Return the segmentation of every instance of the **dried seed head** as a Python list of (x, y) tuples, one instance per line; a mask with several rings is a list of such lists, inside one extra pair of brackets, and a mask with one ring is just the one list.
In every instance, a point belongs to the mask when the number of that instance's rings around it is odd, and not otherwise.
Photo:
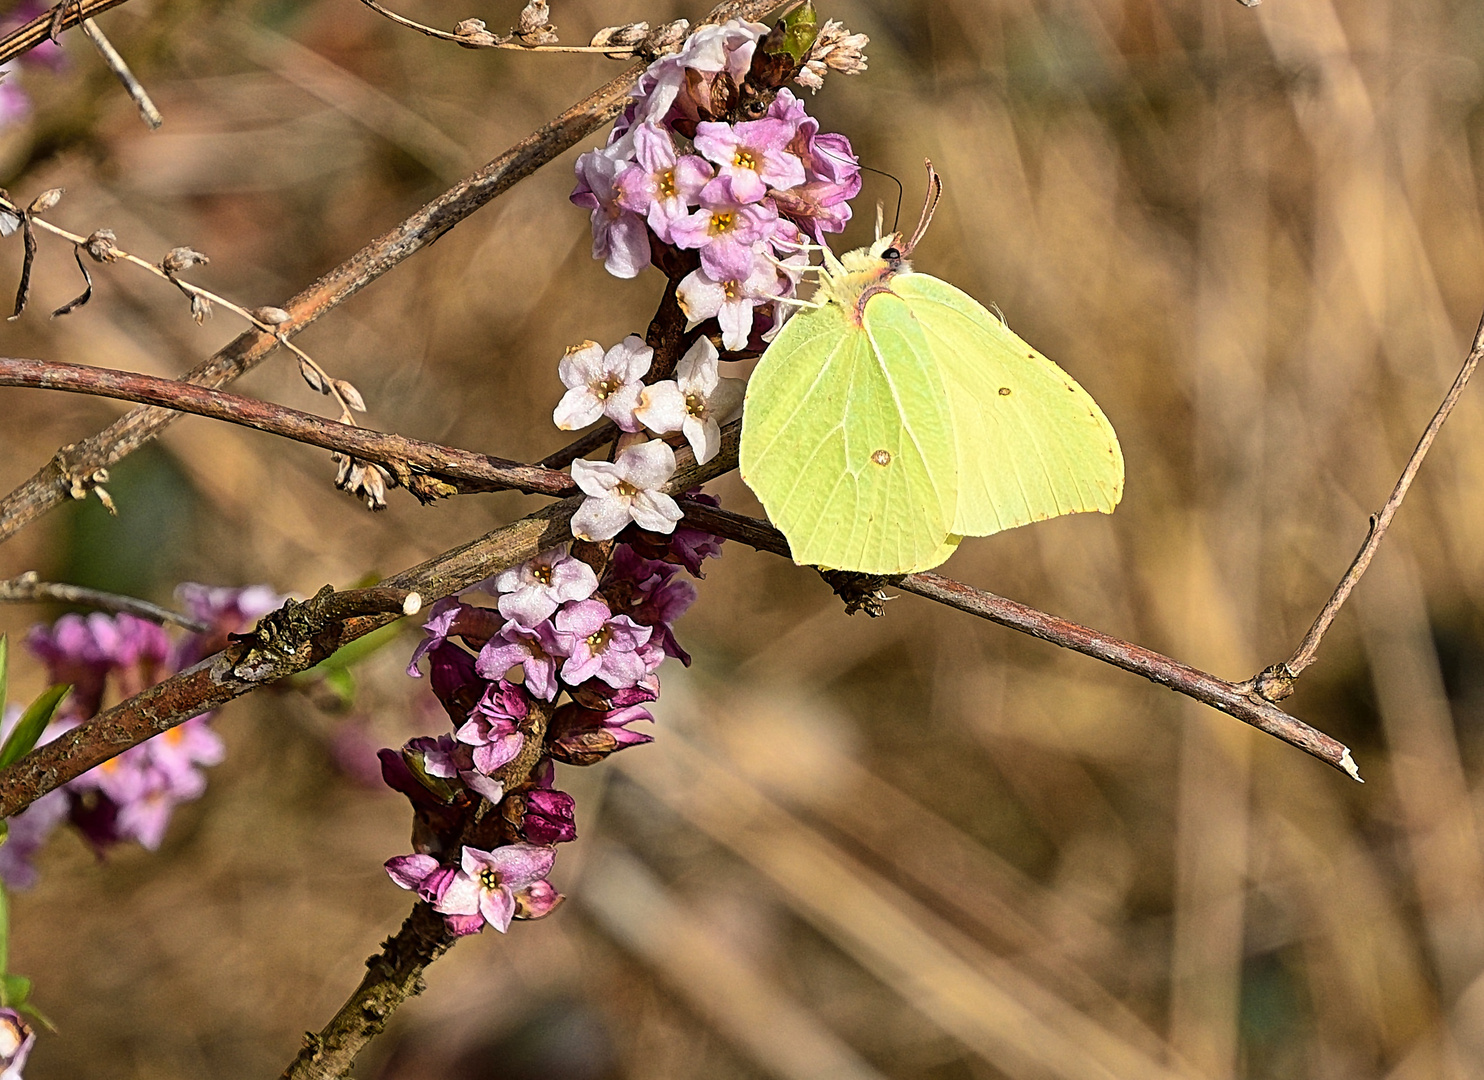
[(456, 24), (454, 31), (458, 44), (464, 47), (473, 49), (493, 47), (498, 45), (499, 39), (487, 30), (485, 22), (479, 19), (465, 19)]
[(650, 28), (648, 22), (637, 22), (629, 24), (608, 27), (595, 34), (590, 43), (592, 47), (604, 47), (611, 46), (618, 50), (629, 50), (648, 36)]
[(52, 188), (43, 192), (35, 198), (28, 208), (28, 212), (34, 214), (43, 213), (56, 205), (60, 200), (66, 189), (60, 188)]
[(530, 0), (520, 13), (518, 24), (512, 31), (522, 44), (530, 46), (555, 44), (558, 40), (554, 25), (549, 25), (550, 13), (547, 0)]
[(862, 51), (870, 40), (866, 34), (850, 34), (838, 20), (827, 20), (820, 32), (796, 81), (815, 92), (821, 87), (827, 70), (832, 69), (845, 74), (857, 74), (867, 70), (867, 60)]
[(111, 229), (98, 229), (88, 236), (83, 246), (85, 251), (91, 258), (100, 263), (109, 263), (117, 260), (121, 252), (115, 247), (116, 235)]
[(210, 261), (206, 255), (186, 246), (181, 246), (172, 249), (164, 258), (160, 265), (166, 274), (174, 274), (198, 264), (205, 265)]
[(201, 325), (213, 315), (212, 303), (205, 296), (198, 294), (193, 294), (191, 298), (191, 315), (198, 325)]
[(280, 326), (292, 320), (290, 314), (283, 309), (270, 306), (264, 306), (250, 310), (250, 314), (261, 323), (271, 326)]
[(386, 488), (395, 484), (391, 474), (380, 465), (361, 461), (355, 458), (336, 452), (331, 456), (338, 464), (336, 487), (364, 500), (369, 510), (377, 511), (386, 508)]

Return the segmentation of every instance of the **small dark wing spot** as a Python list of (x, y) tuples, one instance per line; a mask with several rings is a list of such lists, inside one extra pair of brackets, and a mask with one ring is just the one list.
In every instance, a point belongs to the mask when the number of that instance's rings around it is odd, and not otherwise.
[(1012, 391), (1009, 387), (1000, 387), (997, 393), (1001, 396), (1010, 396)]
[(880, 466), (884, 466), (889, 465), (892, 459), (890, 452), (885, 449), (878, 449), (871, 454), (870, 459), (872, 462)]

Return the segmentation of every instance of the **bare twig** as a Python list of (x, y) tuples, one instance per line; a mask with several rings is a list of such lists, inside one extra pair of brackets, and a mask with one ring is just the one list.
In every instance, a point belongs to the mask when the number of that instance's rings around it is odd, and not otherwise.
[[(173, 285), (192, 301), (192, 313), (209, 312), (212, 305), (218, 305), (240, 316), (259, 331), (275, 335), (283, 346), (295, 355), (314, 377), (306, 373), (306, 380), (317, 389), (334, 397), (341, 410), (342, 423), (353, 424), (352, 412), (356, 403), (348, 400), (339, 380), (334, 379), (305, 352), (287, 340), (280, 321), (287, 315), (279, 309), (248, 309), (180, 277), (178, 269), (171, 269), (170, 259), (177, 252), (187, 252), (190, 257), (186, 262), (206, 262), (206, 257), (187, 248), (178, 248), (158, 264), (130, 253), (114, 244), (113, 232), (100, 230), (87, 238), (73, 233), (36, 216), (35, 212), (23, 213), (17, 205), (0, 196), (0, 209), (20, 216), (27, 227), (33, 225), (73, 243), (91, 294), (91, 280), (81, 260), (81, 252), (86, 251), (98, 261), (108, 263), (121, 261), (140, 268)], [(53, 312), (53, 317), (69, 313), (86, 300), (82, 297)], [(23, 306), (18, 299), (17, 317)], [(274, 314), (274, 320), (264, 316), (270, 312)], [(28, 250), (35, 249), (33, 239)]]
[(1452, 385), (1423, 433), (1382, 509), (1370, 518), (1367, 535), (1354, 559), (1296, 650), (1288, 660), (1270, 667), (1242, 684), (1242, 689), (1270, 702), (1281, 700), (1290, 695), (1300, 674), (1315, 661), (1322, 640), (1345, 602), (1370, 564), (1383, 538), (1443, 424), (1451, 413), (1484, 354), (1484, 318), (1482, 316), (1470, 349)]
[(529, 493), (564, 496), (576, 491), (570, 477), (558, 471), (335, 422), (294, 409), (188, 383), (110, 369), (24, 359), (0, 358), (0, 386), (39, 388), (98, 395), (192, 413), (245, 426), (384, 465), (406, 487), (414, 473), (424, 473), (458, 483), (457, 489), (464, 492), (514, 489)]
[(68, 0), (48, 10), (0, 39), (0, 63), (4, 63), (34, 48), (43, 42), (54, 38), (56, 33), (74, 26), (103, 12), (122, 4), (126, 0)]
[[(1314, 756), (1356, 779), (1361, 780), (1349, 748), (1247, 691), (1242, 685), (1232, 683), (1153, 651), (1016, 602), (929, 572), (882, 579), (885, 583), (1094, 658), (1146, 678), (1224, 712)], [(683, 499), (686, 524), (747, 544), (758, 549), (786, 556), (790, 553), (783, 535), (766, 522)]]
[(80, 24), (85, 34), (93, 44), (106, 64), (119, 80), (135, 103), (143, 120), (151, 130), (158, 130), (163, 123), (163, 118), (147, 92), (123, 59), (92, 18), (86, 18)]
[(0, 580), (0, 602), (58, 602), (104, 610), (128, 613), (157, 623), (171, 623), (197, 633), (204, 633), (210, 630), (209, 625), (191, 617), (140, 599), (74, 585), (41, 581), (37, 572), (29, 571), (9, 580)]
[(492, 48), (532, 52), (587, 53), (603, 54), (616, 59), (636, 56), (636, 49), (618, 46), (593, 46), (529, 45), (513, 39), (500, 39), (485, 31), (474, 33), (461, 33), (445, 31), (419, 23), (394, 12), (374, 0), (360, 0), (364, 5), (393, 22), (427, 36), (455, 43), (467, 48)]

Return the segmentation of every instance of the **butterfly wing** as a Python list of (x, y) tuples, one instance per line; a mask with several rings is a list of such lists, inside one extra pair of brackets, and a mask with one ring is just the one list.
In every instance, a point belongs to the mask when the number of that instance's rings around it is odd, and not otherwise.
[(799, 313), (788, 322), (762, 358), (747, 385), (740, 456), (741, 475), (789, 542), (795, 562), (866, 573), (897, 574), (937, 565), (953, 550), (947, 539), (958, 500), (952, 422), (944, 386), (920, 327), (900, 299), (885, 296), (871, 299), (872, 320), (859, 327), (835, 304)]
[[(953, 421), (960, 487), (951, 532), (979, 536), (1059, 515), (1094, 510), (1110, 514), (1121, 498), (1125, 465), (1115, 431), (1091, 396), (1058, 366), (1034, 350), (965, 292), (928, 275), (912, 273), (893, 277), (890, 286), (916, 318), (947, 393)], [(867, 304), (868, 325), (878, 299), (874, 296)]]

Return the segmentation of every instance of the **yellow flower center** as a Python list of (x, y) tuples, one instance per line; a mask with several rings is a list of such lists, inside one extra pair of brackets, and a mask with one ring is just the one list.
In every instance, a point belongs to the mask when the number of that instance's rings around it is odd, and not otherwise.
[(699, 418), (704, 418), (706, 411), (706, 402), (701, 396), (695, 393), (686, 394), (686, 407), (687, 413), (691, 416)]
[(501, 883), (498, 872), (492, 868), (484, 868), (479, 874), (479, 881), (481, 889), (485, 891), (493, 891), (499, 887)]
[(621, 480), (616, 486), (615, 491), (620, 497), (627, 498), (633, 498), (639, 494), (640, 490), (625, 480)]
[(675, 173), (673, 168), (656, 174), (657, 189), (662, 198), (667, 199), (674, 198), (678, 192), (675, 179)]
[(551, 585), (553, 578), (553, 570), (550, 565), (538, 564), (532, 568), (532, 577), (540, 584), (547, 586)]
[(592, 393), (600, 400), (604, 400), (620, 389), (622, 384), (616, 376), (609, 375), (591, 385)]
[(610, 627), (606, 624), (585, 639), (592, 653), (598, 653), (603, 652), (611, 636)]
[(713, 213), (710, 221), (709, 230), (712, 235), (723, 235), (735, 229), (737, 225), (736, 214), (730, 211)]
[(728, 301), (735, 300), (739, 294), (741, 286), (741, 282), (734, 280), (730, 280), (723, 283), (724, 296)]
[(755, 171), (757, 167), (757, 162), (755, 157), (751, 151), (745, 148), (739, 148), (736, 153), (734, 159), (734, 166), (744, 168), (750, 169)]

